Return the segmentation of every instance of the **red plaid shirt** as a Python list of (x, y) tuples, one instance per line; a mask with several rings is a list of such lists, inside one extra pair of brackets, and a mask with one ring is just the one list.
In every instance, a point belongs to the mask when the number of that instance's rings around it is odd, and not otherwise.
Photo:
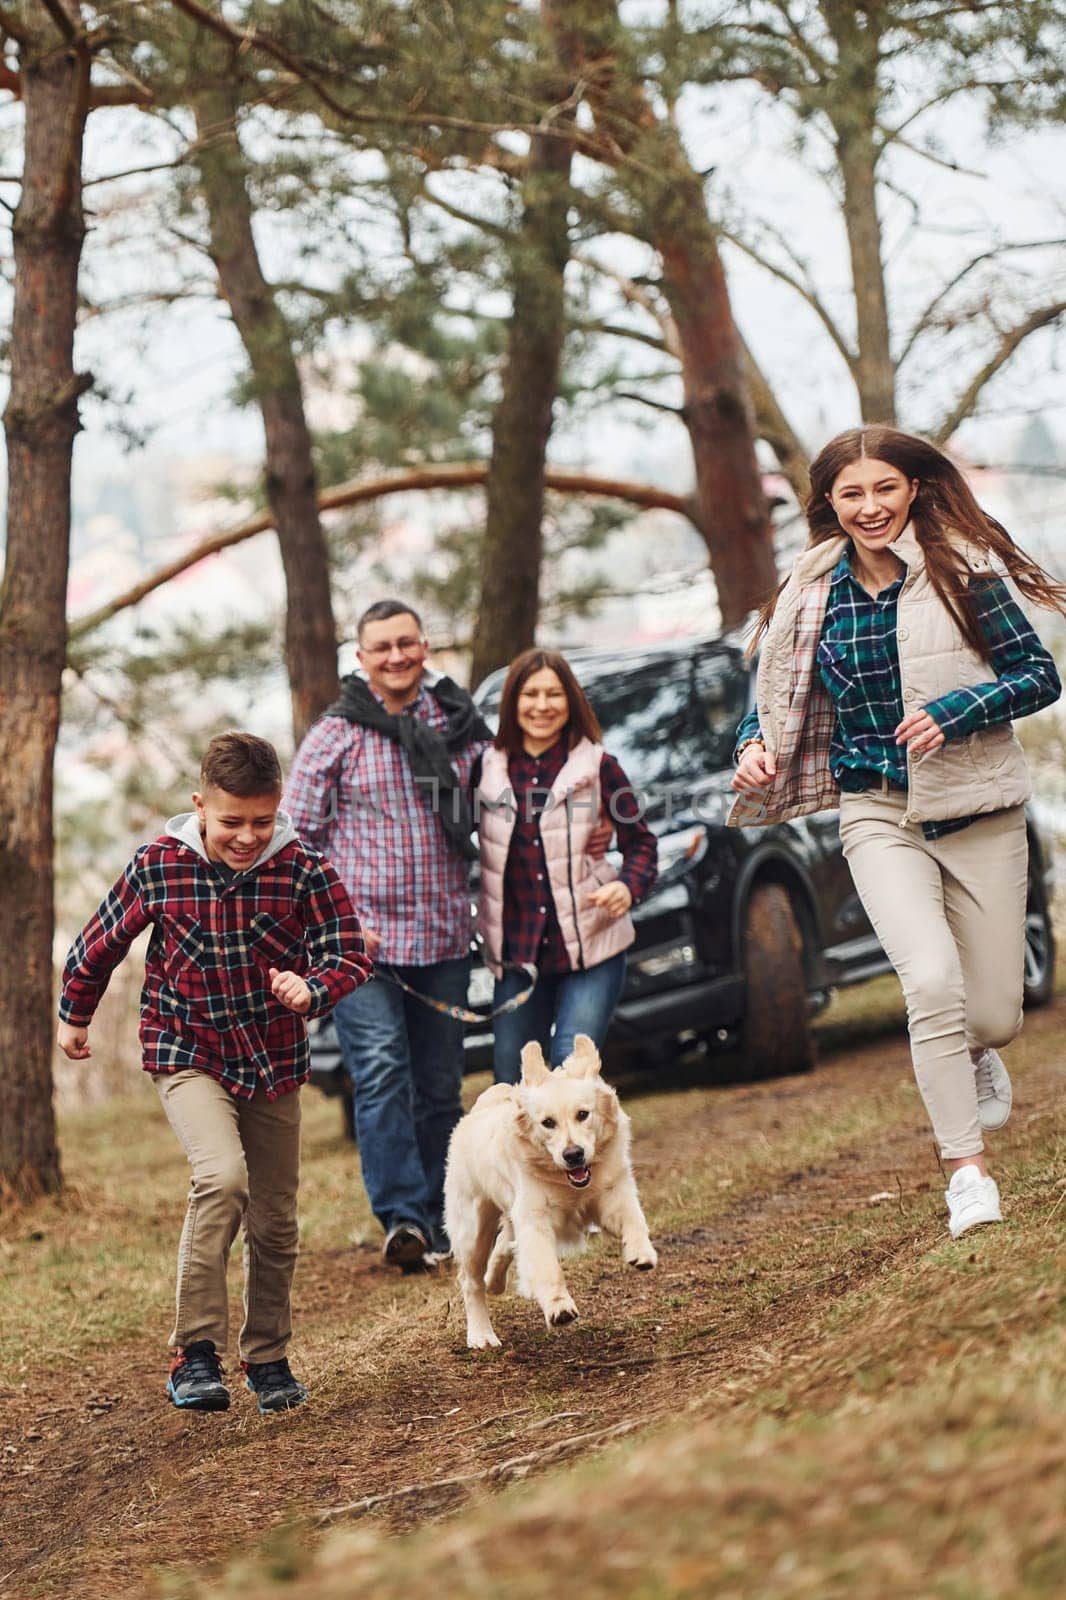
[(312, 994), (309, 1016), (320, 1016), (372, 975), (359, 923), (334, 868), (295, 837), (249, 871), (230, 877), (181, 840), (168, 835), (140, 848), (69, 951), (63, 975), (60, 1017), (75, 1026), (89, 1026), (113, 971), (143, 929), (153, 924), (141, 998), (140, 1037), (145, 1071), (173, 1074), (191, 1068), (207, 1072), (235, 1095), (249, 1099), (261, 1085), (270, 1101), (299, 1087), (310, 1076), (306, 1022), (271, 996), (269, 967), (302, 975)]

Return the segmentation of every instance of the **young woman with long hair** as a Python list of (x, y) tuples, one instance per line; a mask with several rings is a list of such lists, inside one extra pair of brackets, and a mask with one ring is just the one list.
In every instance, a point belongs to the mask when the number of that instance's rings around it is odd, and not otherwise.
[[(588, 1034), (600, 1049), (624, 982), (627, 949), (635, 937), (628, 910), (653, 884), (657, 868), (657, 842), (641, 817), (641, 805), (617, 761), (604, 750), (599, 723), (568, 662), (556, 651), (535, 648), (521, 653), (511, 665), (503, 688), (496, 741), (483, 757), (477, 796), (481, 871), (478, 921), (487, 963), (496, 978), (495, 1007), (517, 997), (530, 981), (522, 966), (536, 968), (536, 984), (527, 1002), (495, 1017), (495, 1081), (517, 1083), (522, 1045), (537, 1039), (554, 1068), (570, 1055), (576, 1033)], [(613, 822), (624, 864), (618, 874), (589, 844), (604, 815)]]
[(1000, 1194), (985, 1161), (983, 1134), (1004, 1125), (1012, 1107), (1011, 1081), (997, 1050), (1017, 1035), (1022, 1019), (1027, 852), (1024, 808), (1032, 783), (1011, 722), (1055, 702), (1062, 690), (1055, 664), (1008, 587), (1008, 578), (1028, 600), (1066, 612), (1066, 589), (1023, 552), (1000, 524), (981, 510), (959, 469), (931, 443), (886, 427), (870, 426), (847, 431), (830, 441), (812, 464), (808, 545), (760, 616), (757, 704), (738, 729), (732, 824), (771, 823), (839, 805), (842, 847), (863, 906), (904, 988), (914, 1071), (950, 1178), (946, 1195), (951, 1236), (1001, 1219)]

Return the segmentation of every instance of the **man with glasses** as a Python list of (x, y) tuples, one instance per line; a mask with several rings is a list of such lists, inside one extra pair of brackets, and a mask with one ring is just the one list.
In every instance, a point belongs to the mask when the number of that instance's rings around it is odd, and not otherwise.
[(331, 859), (360, 914), (368, 950), (378, 963), (378, 977), (338, 1004), (333, 1014), (342, 1056), (352, 1082), (364, 1182), (374, 1212), (385, 1230), (384, 1260), (409, 1272), (432, 1264), (451, 1249), (443, 1228), (443, 1181), (448, 1142), (462, 1110), (463, 1024), (447, 1011), (466, 1004), (471, 926), (468, 868), (477, 851), (471, 842), (470, 785), (472, 767), (491, 736), (467, 693), (446, 677), (426, 679), (428, 648), (418, 614), (405, 602), (384, 599), (368, 608), (358, 624), (358, 658), (363, 672), (344, 679), (341, 698), (311, 727), (296, 755), (284, 801), (302, 838)]

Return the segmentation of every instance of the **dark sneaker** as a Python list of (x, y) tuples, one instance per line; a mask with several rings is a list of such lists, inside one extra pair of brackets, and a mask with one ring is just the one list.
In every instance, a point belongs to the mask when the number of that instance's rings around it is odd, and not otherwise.
[(173, 1362), (166, 1387), (167, 1393), (176, 1407), (203, 1411), (223, 1411), (230, 1407), (230, 1394), (222, 1379), (222, 1366), (212, 1341), (202, 1340), (193, 1343), (178, 1352)]
[(286, 1358), (263, 1363), (241, 1362), (246, 1375), (247, 1386), (255, 1393), (260, 1413), (264, 1414), (286, 1410), (297, 1406), (308, 1400), (308, 1390), (293, 1376)]
[(388, 1231), (383, 1248), (383, 1258), (386, 1263), (403, 1267), (415, 1263), (421, 1263), (423, 1257), (429, 1250), (429, 1240), (420, 1225), (409, 1222), (399, 1222)]

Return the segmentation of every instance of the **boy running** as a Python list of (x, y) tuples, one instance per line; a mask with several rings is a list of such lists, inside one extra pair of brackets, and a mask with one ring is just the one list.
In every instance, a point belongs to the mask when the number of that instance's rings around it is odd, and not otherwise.
[(274, 747), (249, 733), (229, 732), (213, 738), (204, 756), (193, 811), (170, 819), (163, 836), (140, 848), (69, 951), (63, 976), (58, 1043), (70, 1060), (88, 1058), (87, 1030), (110, 978), (138, 934), (152, 924), (141, 997), (140, 1037), (145, 1070), (152, 1074), (166, 1114), (193, 1168), (189, 1202), (178, 1254), (177, 1311), (168, 1395), (178, 1407), (212, 1411), (230, 1406), (220, 1360), (228, 1335), (226, 1269), (231, 1245), (244, 1222), (245, 1314), (238, 1344), (242, 1367), (262, 1413), (287, 1409), (308, 1398), (285, 1358), (291, 1334), (290, 1296), (298, 1244), (299, 1088), (310, 1075), (305, 1018), (322, 1015), (372, 975), (358, 920), (334, 867), (300, 841), (288, 816), (279, 811), (283, 777)]

